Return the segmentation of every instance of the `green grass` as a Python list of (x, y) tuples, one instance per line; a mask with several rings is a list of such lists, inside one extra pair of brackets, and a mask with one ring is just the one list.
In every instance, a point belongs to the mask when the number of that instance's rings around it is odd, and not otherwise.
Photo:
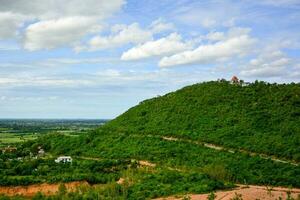
[(12, 145), (19, 143), (37, 139), (37, 135), (35, 134), (23, 134), (7, 133), (1, 133), (0, 136), (0, 146), (5, 146), (9, 144)]

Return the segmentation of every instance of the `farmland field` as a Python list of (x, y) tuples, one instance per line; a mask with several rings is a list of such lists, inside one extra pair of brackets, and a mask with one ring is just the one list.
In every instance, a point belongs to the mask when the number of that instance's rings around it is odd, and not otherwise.
[(33, 133), (28, 133), (24, 134), (18, 133), (19, 134), (11, 133), (1, 133), (0, 136), (0, 147), (22, 142), (30, 140), (33, 140), (37, 138), (37, 134)]
[(75, 136), (86, 133), (92, 129), (98, 127), (102, 124), (108, 120), (57, 120), (51, 119), (47, 120), (43, 119), (38, 120), (38, 119), (31, 120), (27, 119), (26, 120), (18, 119), (2, 119), (0, 122), (0, 147), (13, 146), (19, 143), (27, 141), (36, 139), (43, 134), (50, 133), (60, 133), (69, 136)]

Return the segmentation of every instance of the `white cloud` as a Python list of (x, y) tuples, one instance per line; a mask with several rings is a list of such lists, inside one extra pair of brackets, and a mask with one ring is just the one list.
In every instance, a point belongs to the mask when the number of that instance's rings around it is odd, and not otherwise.
[(231, 38), (238, 37), (242, 35), (247, 35), (249, 34), (251, 30), (250, 28), (242, 27), (232, 27), (228, 29), (227, 33), (223, 32), (217, 32), (213, 31), (209, 32), (204, 38), (201, 39), (206, 39), (212, 41), (223, 41)]
[(245, 35), (249, 34), (251, 30), (250, 28), (242, 27), (231, 27), (228, 31), (227, 36), (228, 38), (237, 37), (235, 36)]
[[(6, 62), (0, 63), (0, 74), (4, 75), (4, 74), (8, 75), (16, 73), (21, 74), (21, 73), (26, 72), (26, 74), (34, 72), (42, 72), (47, 71), (46, 73), (53, 71), (59, 71), (62, 69), (67, 69), (68, 67), (72, 67), (80, 65), (99, 66), (100, 64), (103, 65), (119, 64), (121, 62), (120, 61), (119, 57), (98, 57), (80, 58), (56, 57), (58, 58), (38, 59), (34, 61), (31, 60), (27, 61), (16, 61)], [(35, 74), (31, 74), (32, 77)]]
[(220, 41), (216, 43), (212, 44), (205, 45), (201, 45), (197, 48), (193, 50), (186, 51), (167, 57), (162, 58), (159, 63), (159, 67), (167, 67), (171, 66), (188, 64), (201, 63), (212, 63), (226, 59), (236, 56), (240, 56), (244, 55), (249, 52), (251, 47), (255, 41), (255, 40), (248, 35), (239, 35), (241, 36), (231, 37), (223, 41)]
[(234, 20), (239, 14), (240, 10), (239, 3), (232, 4), (226, 1), (211, 1), (199, 2), (195, 1), (197, 2), (187, 4), (178, 8), (173, 11), (172, 16), (177, 20), (187, 25), (197, 27), (201, 27), (207, 29), (214, 28), (220, 26), (225, 26), (227, 27), (234, 26), (235, 22)]
[(22, 87), (31, 86), (46, 87), (44, 86), (51, 87), (76, 87), (85, 85), (89, 85), (92, 83), (91, 80), (80, 80), (64, 78), (54, 77), (26, 77), (21, 79), (19, 76), (18, 78), (12, 77), (4, 78), (0, 77), (0, 87)]
[(176, 33), (173, 33), (168, 36), (154, 41), (149, 41), (141, 45), (139, 45), (130, 49), (122, 54), (121, 59), (124, 60), (135, 60), (142, 59), (154, 56), (161, 56), (168, 55), (182, 51), (186, 50), (191, 48), (191, 45), (187, 43), (182, 42), (182, 39), (180, 35)]
[(201, 20), (200, 23), (202, 26), (206, 28), (210, 28), (216, 26), (217, 22), (215, 19), (209, 18), (205, 18)]
[(109, 77), (113, 78), (120, 77), (121, 77), (121, 72), (119, 70), (113, 69), (107, 69), (102, 71), (101, 71), (97, 73), (97, 75)]
[(288, 59), (284, 53), (278, 50), (274, 50), (270, 51), (271, 50), (267, 50), (261, 54), (255, 59), (250, 60), (249, 65), (245, 67), (244, 68), (241, 72), (240, 74), (243, 76), (254, 77), (270, 77), (283, 76), (286, 72), (286, 68), (291, 64), (291, 60), (289, 58)]
[(93, 31), (96, 27), (94, 18), (80, 17), (69, 17), (67, 18), (63, 18), (56, 20), (47, 20), (38, 22), (31, 25), (27, 27), (24, 42), (24, 48), (29, 50), (50, 49), (67, 45), (73, 45), (81, 39), (86, 34)]
[(180, 14), (176, 17), (179, 20), (184, 23), (195, 26), (201, 26), (205, 28), (211, 28), (215, 27), (218, 23), (216, 19), (216, 16), (214, 16), (210, 13), (202, 10), (200, 11), (192, 9), (190, 11)]
[(152, 39), (152, 32), (148, 30), (145, 30), (141, 29), (138, 23), (134, 23), (128, 26), (124, 25), (116, 25), (110, 30), (112, 30), (112, 34), (108, 36), (105, 37), (101, 36), (96, 36), (89, 41), (89, 45), (91, 50), (103, 49), (117, 47), (127, 44), (131, 43), (132, 44), (137, 44), (145, 42)]
[(168, 32), (175, 29), (175, 26), (171, 23), (166, 23), (163, 19), (159, 18), (151, 23), (148, 27), (144, 28), (140, 27), (139, 23), (133, 23), (129, 25), (121, 24), (117, 24), (111, 27), (109, 35), (100, 35), (92, 37), (89, 41), (87, 46), (81, 45), (76, 46), (75, 51), (91, 50), (92, 51), (112, 48), (119, 47), (129, 44), (133, 44), (134, 45), (143, 43), (152, 40), (154, 35), (164, 32)]
[[(168, 69), (150, 70), (135, 70), (123, 71), (116, 69), (111, 69), (107, 68), (97, 72), (81, 74), (79, 75), (74, 74), (70, 75), (48, 75), (24, 76), (18, 75), (5, 77), (0, 75), (0, 89), (19, 88), (23, 88), (27, 90), (31, 90), (33, 88), (39, 89), (46, 88), (49, 90), (53, 89), (56, 90), (63, 89), (67, 90), (77, 88), (77, 89), (92, 88), (96, 88), (115, 87), (115, 86), (128, 88), (133, 87), (143, 87), (147, 84), (152, 84), (156, 85), (163, 84), (169, 86), (170, 81), (175, 84), (180, 84), (184, 82), (194, 82), (198, 81), (201, 76), (201, 72), (194, 72), (192, 76), (189, 72), (181, 72), (173, 71)], [(183, 75), (185, 77), (182, 80)], [(190, 77), (187, 80), (186, 77)]]
[(225, 36), (223, 32), (211, 32), (207, 34), (206, 39), (213, 41), (217, 41), (224, 40), (225, 38)]
[(17, 29), (21, 26), (22, 26), (24, 19), (28, 18), (27, 17), (22, 15), (9, 12), (0, 12), (0, 40), (3, 39), (8, 39), (17, 35)]
[(124, 0), (112, 0), (108, 1), (104, 0), (87, 0), (83, 1), (79, 0), (51, 0), (47, 1), (33, 0), (16, 0), (12, 1), (0, 0), (0, 39), (14, 38), (21, 25), (28, 21), (29, 25), (25, 28), (24, 47), (30, 50), (47, 49), (63, 46), (72, 45), (77, 42), (87, 34), (98, 29), (103, 20), (119, 10), (125, 2)]
[(67, 58), (53, 58), (45, 60), (40, 61), (36, 63), (36, 65), (51, 66), (56, 66), (65, 65), (63, 66), (69, 65), (86, 64), (107, 63), (111, 63), (119, 61), (119, 60), (116, 56), (116, 58), (111, 57), (107, 57), (85, 58), (69, 58), (65, 57)]
[(118, 11), (125, 2), (124, 0), (112, 0), (108, 1), (104, 0), (84, 0), (86, 1), (78, 0), (50, 0), (46, 1), (36, 0), (16, 0), (10, 1), (4, 0), (0, 0), (0, 12), (5, 12), (9, 11), (13, 13), (16, 13), (28, 16), (32, 16), (41, 20), (46, 20), (58, 18), (78, 16), (98, 16), (98, 18), (105, 18), (117, 11)]
[(166, 23), (163, 19), (159, 18), (159, 19), (152, 22), (150, 26), (151, 31), (155, 34), (155, 33), (159, 33), (172, 30), (175, 30), (175, 28), (174, 24), (170, 23)]

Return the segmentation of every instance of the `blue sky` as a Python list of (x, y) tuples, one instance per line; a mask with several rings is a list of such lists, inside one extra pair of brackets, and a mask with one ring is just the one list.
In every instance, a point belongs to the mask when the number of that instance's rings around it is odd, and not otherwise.
[(0, 0), (0, 118), (113, 118), (145, 99), (164, 94), (190, 84), (221, 78), (229, 79), (233, 74), (246, 81), (262, 80), (270, 82), (300, 82), (300, 0), (264, 0), (258, 1), (244, 0), (240, 1), (220, 0), (201, 1), (185, 0), (163, 0), (159, 1), (141, 0), (84, 0), (50, 0), (46, 1), (34, 0)]

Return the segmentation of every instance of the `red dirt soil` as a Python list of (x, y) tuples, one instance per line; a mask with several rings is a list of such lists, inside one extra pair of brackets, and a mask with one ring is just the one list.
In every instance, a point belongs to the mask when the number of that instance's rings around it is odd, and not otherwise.
[[(7, 196), (12, 196), (21, 195), (27, 197), (31, 197), (35, 195), (36, 193), (40, 192), (46, 195), (52, 195), (58, 192), (60, 184), (48, 184), (45, 183), (41, 184), (37, 184), (26, 186), (18, 186), (10, 187), (8, 186), (0, 187), (0, 194), (3, 194)], [(78, 186), (83, 185), (88, 185), (88, 183), (86, 182), (80, 182), (76, 181), (76, 182), (63, 183), (68, 191), (72, 191), (76, 189)]]
[[(239, 185), (239, 187), (235, 189), (228, 191), (218, 191), (215, 193), (216, 197), (215, 199), (218, 200), (229, 200), (236, 196), (236, 193), (242, 195), (243, 200), (254, 200), (258, 199), (263, 200), (270, 200), (279, 199), (281, 196), (283, 200), (287, 198), (287, 192), (290, 191), (293, 198), (296, 199), (299, 197), (300, 193), (300, 189), (292, 189), (284, 188), (280, 187), (268, 188), (264, 186), (256, 186), (248, 185), (250, 186)], [(189, 196), (191, 200), (207, 200), (207, 198), (209, 194), (190, 194)], [(158, 200), (178, 200), (183, 198), (184, 197), (180, 197), (170, 196), (172, 197), (161, 198), (155, 199)]]
[[(296, 200), (300, 195), (300, 189), (291, 189), (279, 187), (269, 188), (265, 186), (255, 186), (251, 185), (247, 186), (243, 185), (239, 185), (239, 187), (235, 189), (226, 191), (218, 191), (214, 194), (216, 194), (216, 200), (229, 200), (234, 197), (235, 197), (236, 193), (242, 195), (243, 200), (253, 200), (257, 199), (264, 200), (270, 200), (279, 199), (280, 196), (283, 199), (287, 199), (287, 192), (291, 191), (291, 196)], [(39, 184), (27, 186), (4, 187), (0, 187), (0, 194), (4, 194), (10, 196), (21, 195), (27, 197), (33, 197), (36, 193), (41, 192), (46, 195), (52, 195), (58, 192), (60, 184), (49, 184), (43, 183), (45, 184)], [(68, 191), (74, 191), (78, 186), (83, 185), (90, 185), (86, 182), (71, 182), (67, 183), (64, 183)], [(189, 197), (193, 200), (206, 200), (209, 194), (190, 194)], [(178, 200), (184, 197), (172, 196), (171, 197), (161, 198), (155, 200)], [(123, 183), (123, 180), (119, 181)]]

